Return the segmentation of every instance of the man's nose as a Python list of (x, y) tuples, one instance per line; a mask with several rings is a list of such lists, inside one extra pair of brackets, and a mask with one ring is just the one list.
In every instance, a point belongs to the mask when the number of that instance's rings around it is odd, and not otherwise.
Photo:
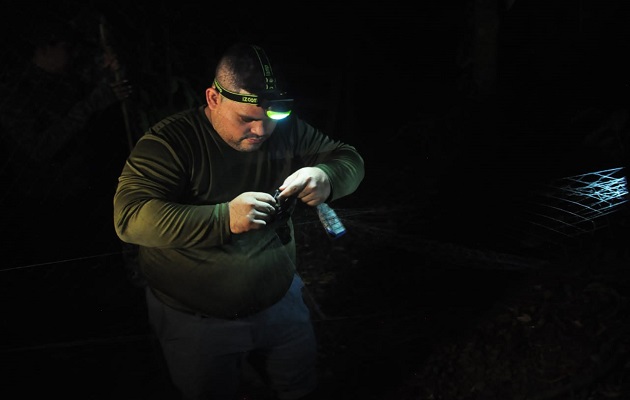
[(250, 129), (252, 133), (258, 136), (264, 136), (267, 132), (267, 124), (265, 124), (264, 120), (260, 120), (252, 123), (251, 129)]

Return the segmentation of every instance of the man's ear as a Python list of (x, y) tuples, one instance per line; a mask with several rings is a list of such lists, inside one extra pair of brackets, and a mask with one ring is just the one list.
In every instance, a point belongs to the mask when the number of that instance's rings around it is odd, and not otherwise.
[(210, 109), (215, 109), (218, 105), (220, 101), (220, 94), (215, 88), (211, 87), (206, 89), (206, 100), (207, 104)]

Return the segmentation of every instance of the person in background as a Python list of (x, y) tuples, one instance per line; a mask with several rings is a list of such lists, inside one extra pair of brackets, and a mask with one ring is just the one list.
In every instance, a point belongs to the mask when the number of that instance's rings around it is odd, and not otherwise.
[(206, 104), (167, 117), (148, 130), (137, 142), (122, 169), (114, 199), (114, 225), (120, 240), (139, 246), (138, 263), (145, 281), (149, 322), (160, 343), (173, 382), (185, 399), (236, 399), (242, 393), (241, 370), (243, 363), (259, 367), (260, 376), (278, 399), (313, 399), (318, 397), (316, 365), (317, 345), (309, 310), (302, 297), (303, 283), (296, 269), (296, 247), (291, 212), (297, 201), (311, 207), (353, 194), (364, 178), (364, 161), (355, 147), (326, 135), (291, 112), (292, 99), (285, 93), (264, 50), (256, 44), (236, 43), (227, 49), (217, 63), (212, 83), (205, 91)]
[[(114, 74), (120, 67), (116, 56), (111, 52), (95, 52), (82, 40), (81, 35), (69, 22), (46, 15), (35, 20), (27, 36), (23, 62), (17, 62), (9, 72), (5, 72), (0, 83), (0, 142), (2, 146), (2, 165), (0, 171), (3, 187), (0, 203), (3, 207), (2, 218), (9, 238), (6, 242), (13, 266), (41, 262), (57, 262), (64, 259), (91, 255), (103, 245), (105, 227), (111, 228), (111, 200), (116, 182), (111, 163), (116, 157), (113, 149), (121, 139), (103, 136), (105, 126), (116, 125), (116, 119), (120, 120), (120, 108), (115, 106), (131, 95), (132, 87), (127, 81), (115, 81)], [(128, 150), (118, 153), (121, 160), (128, 154)], [(107, 230), (113, 239), (117, 239), (113, 230)]]

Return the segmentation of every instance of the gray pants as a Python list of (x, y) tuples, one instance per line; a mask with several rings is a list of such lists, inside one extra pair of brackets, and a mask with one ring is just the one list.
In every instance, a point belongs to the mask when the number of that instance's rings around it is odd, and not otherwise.
[(278, 398), (285, 400), (297, 399), (313, 391), (317, 385), (316, 370), (316, 340), (309, 311), (302, 298), (303, 281), (296, 275), (287, 293), (278, 303), (254, 315), (232, 320), (203, 317), (177, 311), (161, 303), (148, 287), (146, 293), (149, 322), (159, 340), (174, 384), (182, 392), (184, 400), (235, 400), (239, 395), (242, 363), (245, 356), (252, 353), (258, 356), (262, 363), (264, 377)]

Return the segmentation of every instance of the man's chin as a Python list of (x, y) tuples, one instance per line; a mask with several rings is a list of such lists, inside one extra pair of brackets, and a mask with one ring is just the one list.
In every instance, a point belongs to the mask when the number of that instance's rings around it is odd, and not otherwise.
[(246, 139), (240, 142), (239, 151), (249, 152), (258, 150), (262, 145), (264, 141), (259, 139)]

